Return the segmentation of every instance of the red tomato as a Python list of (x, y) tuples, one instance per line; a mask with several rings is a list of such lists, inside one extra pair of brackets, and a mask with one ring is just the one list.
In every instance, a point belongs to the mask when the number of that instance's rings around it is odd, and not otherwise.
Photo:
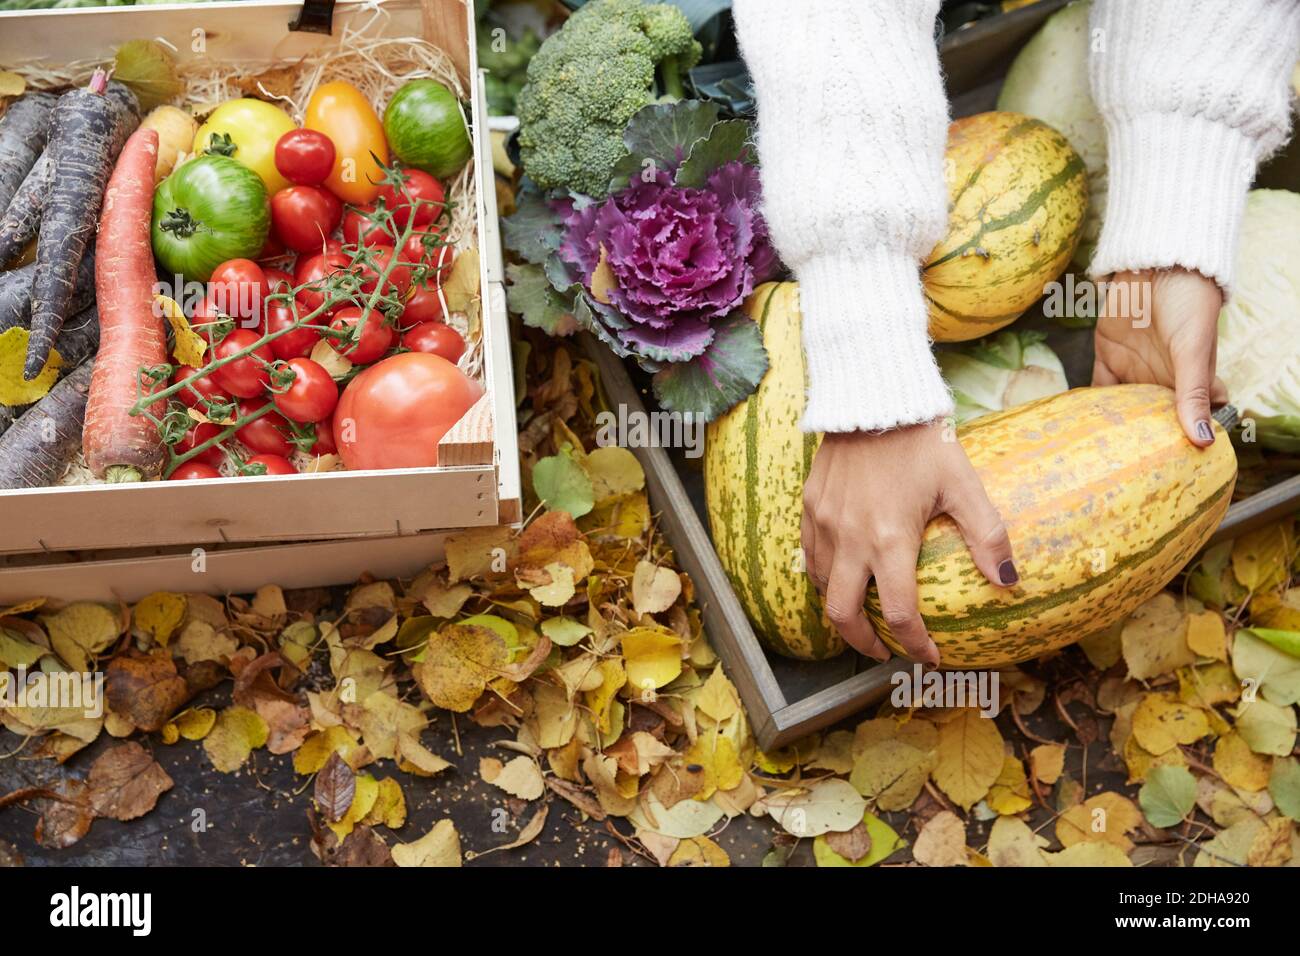
[(323, 366), (307, 358), (294, 358), (288, 361), (288, 367), (294, 371), (294, 379), (286, 391), (277, 393), (275, 397), (276, 406), (286, 418), (299, 423), (315, 423), (327, 418), (337, 405), (339, 394), (337, 385)]
[[(216, 369), (211, 373), (219, 385), (232, 395), (246, 398), (261, 395), (269, 382), (269, 373), (266, 366), (275, 358), (269, 345), (262, 345), (252, 353), (231, 362)], [(232, 332), (215, 347), (213, 354), (214, 360), (224, 359), (256, 343), (261, 337), (257, 332), (241, 328)]]
[(266, 277), (269, 289), (271, 293), (282, 291), (287, 292), (292, 291), (294, 284), (293, 278), (288, 272), (275, 268), (264, 268), (264, 273)]
[(321, 186), (332, 170), (335, 158), (334, 143), (324, 134), (315, 130), (298, 129), (285, 132), (276, 143), (274, 157), (276, 169), (286, 178), (297, 185)]
[(283, 244), (278, 240), (273, 232), (268, 232), (267, 238), (261, 251), (257, 256), (258, 262), (262, 262), (278, 260), (283, 258), (290, 254)]
[(324, 303), (324, 294), (320, 289), (320, 283), (328, 275), (348, 268), (351, 262), (350, 258), (341, 252), (326, 252), (300, 259), (295, 271), (294, 284), (298, 289), (296, 295), (300, 310), (305, 315), (316, 311)]
[(213, 466), (197, 461), (190, 461), (179, 466), (168, 476), (168, 480), (192, 480), (221, 478), (220, 474)]
[[(212, 375), (207, 375), (195, 380), (174, 395), (175, 399), (190, 408), (198, 406), (201, 400), (200, 396), (195, 394), (196, 389), (203, 398), (222, 403), (231, 402), (231, 397), (214, 380)], [(195, 374), (199, 369), (183, 365), (178, 367), (171, 380), (171, 384), (176, 384)]]
[(441, 245), (441, 234), (436, 231), (422, 230), (411, 235), (402, 248), (401, 262), (423, 265), (429, 269), (425, 277), (427, 281), (441, 283), (449, 276), (454, 263), (455, 253), (451, 246)]
[(337, 453), (337, 446), (334, 439), (333, 428), (333, 416), (331, 415), (316, 423), (314, 427), (316, 438), (310, 449), (310, 454), (317, 456)]
[(416, 169), (405, 169), (401, 171), (405, 181), (405, 191), (401, 192), (386, 184), (381, 189), (379, 194), (393, 214), (395, 224), (400, 228), (404, 228), (410, 219), (413, 207), (415, 226), (423, 226), (440, 218), (445, 210), (445, 191), (441, 183), (429, 173)]
[(279, 191), (271, 199), (272, 226), (277, 237), (288, 247), (300, 253), (319, 252), (342, 218), (342, 205), (338, 198), (320, 186), (296, 185)]
[[(303, 325), (270, 341), (269, 345), (276, 359), (287, 361), (291, 359), (308, 356), (320, 338), (319, 327), (319, 318), (307, 325)], [(288, 302), (273, 300), (266, 303), (263, 334), (271, 334), (294, 325), (295, 321), (293, 309)]]
[[(387, 268), (395, 253), (391, 247), (376, 246), (371, 256), (372, 262), (361, 266), (361, 273), (364, 280), (361, 287), (363, 292), (367, 294), (373, 292), (378, 284), (380, 274)], [(411, 270), (406, 265), (396, 264), (387, 276), (384, 295), (395, 295), (399, 298), (404, 297), (410, 286), (411, 280)]]
[(438, 460), (437, 443), (483, 394), (484, 387), (440, 356), (411, 352), (392, 356), (359, 373), (346, 387), (334, 416), (334, 436), (346, 467), (351, 470), (435, 466)]
[(214, 271), (209, 282), (208, 299), (222, 312), (242, 321), (252, 318), (258, 318), (261, 314), (263, 297), (270, 292), (270, 286), (261, 267), (249, 259), (232, 259), (221, 264)]
[(217, 326), (221, 323), (225, 314), (215, 301), (214, 297), (210, 291), (191, 311), (190, 320), (191, 327), (211, 344)]
[(290, 475), (297, 474), (297, 470), (287, 458), (281, 455), (271, 454), (258, 454), (247, 459), (244, 465), (264, 465), (266, 475)]
[[(370, 364), (380, 358), (392, 347), (395, 336), (393, 328), (385, 324), (383, 314), (373, 310), (367, 317), (358, 341), (351, 342), (335, 338), (330, 339), (332, 347), (356, 365)], [(362, 310), (355, 307), (346, 307), (338, 311), (330, 326), (334, 331), (343, 331), (355, 328), (362, 315)]]
[(413, 291), (405, 303), (399, 322), (404, 328), (425, 322), (442, 322), (445, 318), (444, 301), (437, 288), (429, 285), (425, 282), (413, 283)]
[[(224, 430), (223, 426), (212, 423), (196, 423), (173, 447), (174, 453), (178, 456), (182, 456), (194, 448), (216, 437)], [(204, 463), (216, 468), (220, 466), (224, 460), (224, 455), (222, 449), (219, 445), (215, 445), (190, 460)]]
[(342, 224), (342, 233), (344, 243), (354, 246), (360, 245), (371, 246), (381, 245), (390, 247), (395, 245), (395, 238), (382, 225), (371, 220), (368, 216), (374, 212), (373, 204), (358, 208), (349, 206), (345, 212)]
[[(285, 418), (273, 411), (240, 428), (236, 433), (236, 438), (255, 453), (273, 454), (287, 456), (292, 453), (293, 445), (287, 436), (289, 428)], [(245, 417), (257, 411), (267, 403), (263, 401), (248, 401), (239, 403), (239, 417)]]
[(438, 355), (455, 364), (465, 351), (465, 342), (461, 335), (454, 329), (444, 323), (436, 322), (424, 322), (407, 331), (402, 337), (401, 342), (403, 347), (412, 351)]

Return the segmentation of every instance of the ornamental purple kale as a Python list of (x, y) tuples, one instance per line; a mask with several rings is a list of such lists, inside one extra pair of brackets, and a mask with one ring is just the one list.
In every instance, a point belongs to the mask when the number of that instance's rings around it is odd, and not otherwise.
[(623, 351), (653, 364), (684, 362), (703, 354), (715, 337), (715, 325), (733, 313), (758, 284), (773, 277), (780, 267), (758, 208), (760, 200), (759, 173), (755, 166), (734, 159), (711, 171), (699, 189), (675, 185), (672, 175), (661, 168), (649, 182), (634, 176), (632, 185), (600, 203), (577, 207), (566, 217), (559, 255), (573, 269), (592, 299), (593, 318)]
[(720, 119), (718, 105), (696, 99), (644, 106), (628, 123), (622, 135), (626, 153), (615, 166), (606, 199), (558, 191), (544, 193), (531, 184), (520, 191), (516, 211), (504, 221), (505, 244), (524, 261), (507, 265), (509, 305), (527, 324), (561, 336), (580, 328), (591, 332), (619, 357), (633, 357), (652, 377), (653, 392), (663, 408), (711, 421), (751, 394), (769, 367), (760, 329), (742, 307), (757, 285), (777, 277), (781, 269), (760, 213), (760, 185), (749, 124), (742, 119)]

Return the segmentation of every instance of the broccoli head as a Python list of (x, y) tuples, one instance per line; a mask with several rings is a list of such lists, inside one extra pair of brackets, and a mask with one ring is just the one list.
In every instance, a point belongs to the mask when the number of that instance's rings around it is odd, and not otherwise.
[(547, 39), (529, 64), (526, 82), (516, 101), (520, 124), (519, 143), (523, 165), (530, 177), (543, 188), (563, 187), (594, 197), (605, 197), (616, 165), (627, 153), (621, 136), (629, 119), (643, 107), (655, 101), (658, 92), (677, 98), (682, 95), (681, 74), (699, 62), (701, 50), (682, 11), (669, 4), (647, 4), (639, 0), (592, 0), (573, 14), (560, 30)]

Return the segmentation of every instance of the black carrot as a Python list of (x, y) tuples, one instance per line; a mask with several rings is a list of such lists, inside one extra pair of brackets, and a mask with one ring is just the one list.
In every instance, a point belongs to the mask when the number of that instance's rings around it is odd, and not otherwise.
[[(0, 273), (0, 334), (12, 327), (28, 327), (31, 313), (32, 286), (36, 271), (36, 263), (30, 263), (20, 268)], [(86, 253), (78, 269), (76, 285), (68, 307), (69, 312), (79, 312), (92, 302), (94, 297), (94, 258), (92, 249)]]
[(6, 210), (24, 178), (40, 156), (46, 145), (50, 112), (57, 98), (51, 94), (42, 92), (30, 92), (13, 102), (0, 118), (0, 214)]
[(54, 164), (48, 149), (40, 157), (24, 178), (0, 220), (0, 266), (16, 258), (37, 234), (54, 175)]
[(45, 487), (56, 482), (81, 445), (85, 406), (88, 396), (94, 361), (88, 360), (55, 385), (48, 394), (22, 415), (0, 438), (0, 489), (11, 489)]
[[(64, 370), (73, 370), (95, 356), (99, 342), (99, 321), (97, 307), (92, 301), (87, 307), (67, 321), (56, 343), (56, 347), (62, 359)], [(4, 434), (10, 427), (32, 405), (14, 406), (0, 405), (0, 437)]]
[(24, 370), (25, 379), (32, 380), (42, 371), (64, 320), (76, 286), (78, 268), (94, 232), (108, 177), (123, 143), (138, 124), (138, 104), (128, 90), (133, 111), (122, 109), (118, 83), (109, 91), (105, 72), (97, 70), (88, 87), (72, 90), (61, 97), (52, 118), (47, 150), (53, 157), (55, 173), (42, 219), (37, 248), (37, 271), (33, 285), (31, 331)]

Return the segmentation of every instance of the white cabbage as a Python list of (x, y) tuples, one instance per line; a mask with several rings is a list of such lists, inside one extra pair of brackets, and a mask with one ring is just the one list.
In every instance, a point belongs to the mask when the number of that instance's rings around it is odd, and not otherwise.
[(1003, 331), (988, 339), (965, 347), (941, 350), (936, 356), (943, 376), (952, 391), (956, 408), (955, 417), (959, 424), (988, 414), (1065, 391), (1069, 387), (1062, 364), (1057, 356), (1043, 341), (1043, 333), (1034, 331)]
[(1300, 194), (1288, 190), (1252, 190), (1247, 199), (1236, 256), (1235, 275), (1231, 296), (1219, 315), (1218, 372), (1228, 389), (1230, 400), (1245, 417), (1263, 420), (1300, 415)]

